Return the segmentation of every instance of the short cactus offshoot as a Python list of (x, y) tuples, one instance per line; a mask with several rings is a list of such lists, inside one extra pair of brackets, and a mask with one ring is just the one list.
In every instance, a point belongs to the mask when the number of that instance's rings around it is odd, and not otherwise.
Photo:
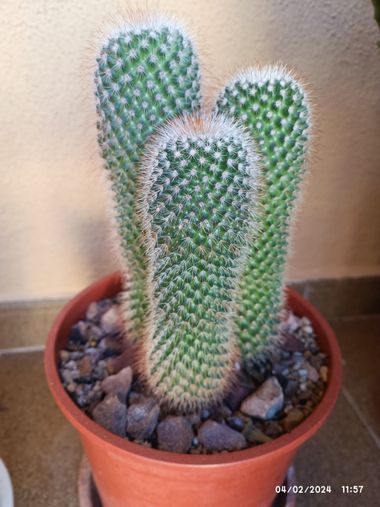
[(256, 156), (249, 137), (228, 118), (201, 115), (177, 120), (163, 127), (149, 146), (147, 155), (144, 159), (139, 211), (145, 236), (148, 261), (148, 292), (150, 296), (150, 306), (145, 327), (141, 365), (145, 379), (155, 395), (170, 406), (183, 411), (193, 410), (219, 400), (231, 385), (234, 361), (237, 355), (234, 327), (236, 291), (247, 253), (245, 246), (253, 232), (255, 197), (258, 176)]
[(125, 260), (125, 297), (126, 321), (132, 326), (128, 333), (136, 338), (141, 337), (141, 325), (147, 309), (146, 297), (144, 293), (145, 279), (145, 262), (141, 246), (142, 232), (136, 220), (136, 185), (138, 174), (138, 166), (146, 141), (156, 128), (168, 119), (182, 113), (197, 110), (200, 105), (200, 84), (198, 59), (190, 39), (176, 23), (161, 18), (128, 24), (109, 35), (98, 56), (95, 77), (97, 103), (99, 143), (113, 189), (115, 214), (122, 255)]
[(276, 336), (282, 306), (284, 282), (284, 273), (288, 249), (288, 236), (305, 168), (305, 160), (310, 134), (310, 119), (309, 102), (304, 89), (291, 73), (279, 66), (243, 71), (221, 92), (217, 100), (217, 111), (228, 115), (243, 124), (249, 131), (259, 150), (264, 168), (261, 201), (262, 211), (258, 226), (258, 234), (253, 244), (243, 275), (240, 287), (241, 293), (237, 321), (239, 342), (243, 355), (255, 358)]

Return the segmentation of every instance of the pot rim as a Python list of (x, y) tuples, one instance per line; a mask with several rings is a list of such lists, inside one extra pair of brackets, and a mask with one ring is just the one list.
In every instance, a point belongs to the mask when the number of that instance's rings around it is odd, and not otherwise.
[(172, 464), (188, 467), (203, 465), (208, 467), (219, 466), (227, 466), (253, 459), (258, 460), (272, 454), (284, 453), (298, 447), (318, 430), (327, 418), (335, 404), (339, 393), (342, 377), (341, 355), (338, 343), (333, 330), (318, 310), (293, 289), (287, 288), (288, 297), (307, 313), (313, 322), (318, 324), (319, 332), (316, 332), (317, 337), (324, 333), (330, 351), (328, 357), (329, 376), (327, 387), (322, 399), (309, 416), (290, 432), (276, 438), (270, 442), (246, 449), (218, 454), (201, 455), (179, 454), (145, 447), (113, 434), (96, 423), (79, 408), (70, 397), (64, 388), (60, 379), (57, 366), (57, 352), (56, 345), (60, 329), (73, 309), (83, 300), (87, 298), (102, 287), (108, 287), (114, 285), (116, 290), (122, 281), (120, 272), (115, 272), (96, 281), (80, 292), (73, 298), (67, 302), (54, 321), (47, 338), (44, 361), (47, 379), (50, 390), (57, 404), (71, 424), (82, 434), (92, 434), (101, 446), (112, 446), (118, 453), (123, 452), (130, 454), (138, 455), (140, 459), (163, 462), (170, 466)]

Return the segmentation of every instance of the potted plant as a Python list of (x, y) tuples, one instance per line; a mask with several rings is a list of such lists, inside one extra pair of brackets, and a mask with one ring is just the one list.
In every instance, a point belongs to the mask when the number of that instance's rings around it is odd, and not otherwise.
[[(95, 283), (69, 302), (54, 323), (48, 339), (45, 362), (49, 386), (60, 408), (80, 434), (104, 507), (233, 506), (269, 507), (299, 446), (321, 426), (334, 405), (340, 385), (340, 354), (334, 335), (322, 316), (296, 293), (283, 287), (290, 228), (303, 179), (311, 132), (311, 107), (307, 92), (293, 73), (278, 65), (241, 71), (220, 91), (211, 112), (203, 111), (199, 64), (193, 41), (177, 23), (159, 16), (146, 19), (139, 17), (112, 31), (98, 53), (95, 77), (99, 140), (110, 183), (123, 274), (114, 274)], [(265, 444), (250, 446), (245, 433), (213, 418), (212, 411), (242, 387), (241, 378), (252, 379), (263, 364), (280, 349), (283, 312), (286, 305), (298, 316), (309, 319), (317, 336), (318, 345), (325, 355), (329, 374), (321, 401), (302, 422), (277, 438), (264, 438)], [(117, 374), (101, 382), (106, 395), (94, 409), (94, 421), (76, 405), (68, 393), (71, 388), (58, 372), (63, 351), (77, 322), (83, 319), (91, 302), (114, 297), (122, 292), (124, 350), (140, 389), (132, 403), (130, 390), (132, 370), (126, 365), (121, 371), (129, 388), (121, 395), (112, 391)], [(287, 384), (286, 374), (257, 380), (260, 387), (245, 393), (239, 404), (244, 424), (253, 427), (256, 420), (266, 421), (284, 407), (283, 391), (278, 378)], [(147, 447), (144, 434), (138, 438), (132, 428), (132, 413), (154, 418), (156, 426), (149, 430), (159, 441), (159, 449)], [(212, 453), (190, 454), (185, 452), (201, 442), (205, 452), (207, 439), (213, 440)], [(150, 412), (142, 412), (141, 397), (149, 394)], [(102, 419), (106, 408), (116, 407), (111, 416), (112, 424)], [(98, 337), (91, 336), (89, 347), (95, 350)], [(83, 360), (83, 345), (75, 353)], [(192, 425), (199, 425), (195, 440)], [(160, 432), (166, 443), (160, 447)], [(198, 415), (206, 410), (208, 417)]]

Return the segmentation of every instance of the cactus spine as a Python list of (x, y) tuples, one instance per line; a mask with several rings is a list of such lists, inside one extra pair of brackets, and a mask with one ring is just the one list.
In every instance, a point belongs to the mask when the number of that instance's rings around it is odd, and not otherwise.
[(217, 101), (217, 111), (222, 112), (239, 121), (250, 131), (252, 137), (257, 143), (264, 169), (263, 179), (262, 210), (258, 227), (259, 232), (253, 244), (240, 284), (241, 295), (237, 321), (240, 348), (245, 356), (253, 356), (262, 350), (276, 337), (282, 304), (285, 266), (287, 256), (289, 231), (305, 167), (305, 158), (310, 132), (309, 104), (306, 94), (299, 82), (285, 69), (279, 66), (248, 70), (240, 73), (219, 95)]
[(154, 394), (170, 406), (185, 411), (197, 409), (220, 399), (232, 383), (234, 362), (237, 354), (234, 329), (235, 295), (246, 253), (245, 244), (254, 227), (254, 200), (257, 176), (257, 159), (248, 136), (228, 118), (201, 115), (176, 120), (159, 131), (143, 162), (140, 213), (145, 236), (148, 262), (148, 292), (150, 296), (150, 307), (147, 316), (141, 361), (141, 369)]
[(136, 218), (136, 186), (138, 174), (138, 165), (147, 139), (161, 123), (180, 113), (195, 111), (200, 105), (200, 84), (198, 59), (190, 39), (174, 22), (160, 19), (154, 19), (129, 24), (111, 34), (103, 46), (97, 59), (95, 78), (98, 116), (98, 140), (110, 179), (114, 198), (114, 209), (122, 255), (125, 261), (125, 321), (131, 325), (129, 336), (136, 338), (141, 337), (141, 325), (147, 309), (147, 298), (144, 292), (146, 263), (141, 246), (142, 233)]

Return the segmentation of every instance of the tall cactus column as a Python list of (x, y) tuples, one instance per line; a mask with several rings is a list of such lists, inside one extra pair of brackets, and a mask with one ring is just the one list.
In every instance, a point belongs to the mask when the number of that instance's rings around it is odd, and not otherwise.
[(127, 25), (111, 33), (101, 49), (97, 62), (95, 77), (97, 103), (99, 142), (111, 183), (114, 197), (115, 215), (126, 275), (125, 308), (126, 323), (130, 324), (130, 337), (140, 338), (142, 321), (147, 309), (146, 297), (144, 293), (146, 264), (141, 246), (141, 232), (136, 217), (136, 183), (138, 175), (138, 165), (147, 139), (161, 123), (180, 113), (194, 111), (200, 107), (200, 81), (198, 60), (191, 40), (176, 23), (163, 19), (151, 19)]
[(254, 210), (257, 181), (257, 160), (249, 137), (229, 119), (222, 117), (197, 116), (177, 120), (160, 130), (144, 161), (140, 213), (146, 240), (146, 248), (149, 260), (148, 269), (148, 292), (150, 296), (150, 307), (147, 317), (140, 368), (148, 384), (156, 396), (173, 408), (184, 411), (197, 409), (220, 399), (232, 385), (234, 360), (238, 357), (234, 324), (236, 290), (246, 256), (245, 245), (254, 228)]
[(264, 349), (276, 335), (282, 306), (284, 271), (288, 252), (289, 232), (305, 168), (305, 160), (310, 134), (309, 102), (305, 91), (292, 74), (280, 66), (257, 69), (249, 69), (238, 74), (220, 94), (217, 100), (217, 111), (225, 113), (243, 124), (257, 143), (264, 168), (261, 199), (262, 207), (258, 228), (258, 234), (251, 248), (250, 256), (241, 281), (241, 291), (242, 295), (237, 318), (238, 334), (241, 349), (245, 356), (252, 356)]

